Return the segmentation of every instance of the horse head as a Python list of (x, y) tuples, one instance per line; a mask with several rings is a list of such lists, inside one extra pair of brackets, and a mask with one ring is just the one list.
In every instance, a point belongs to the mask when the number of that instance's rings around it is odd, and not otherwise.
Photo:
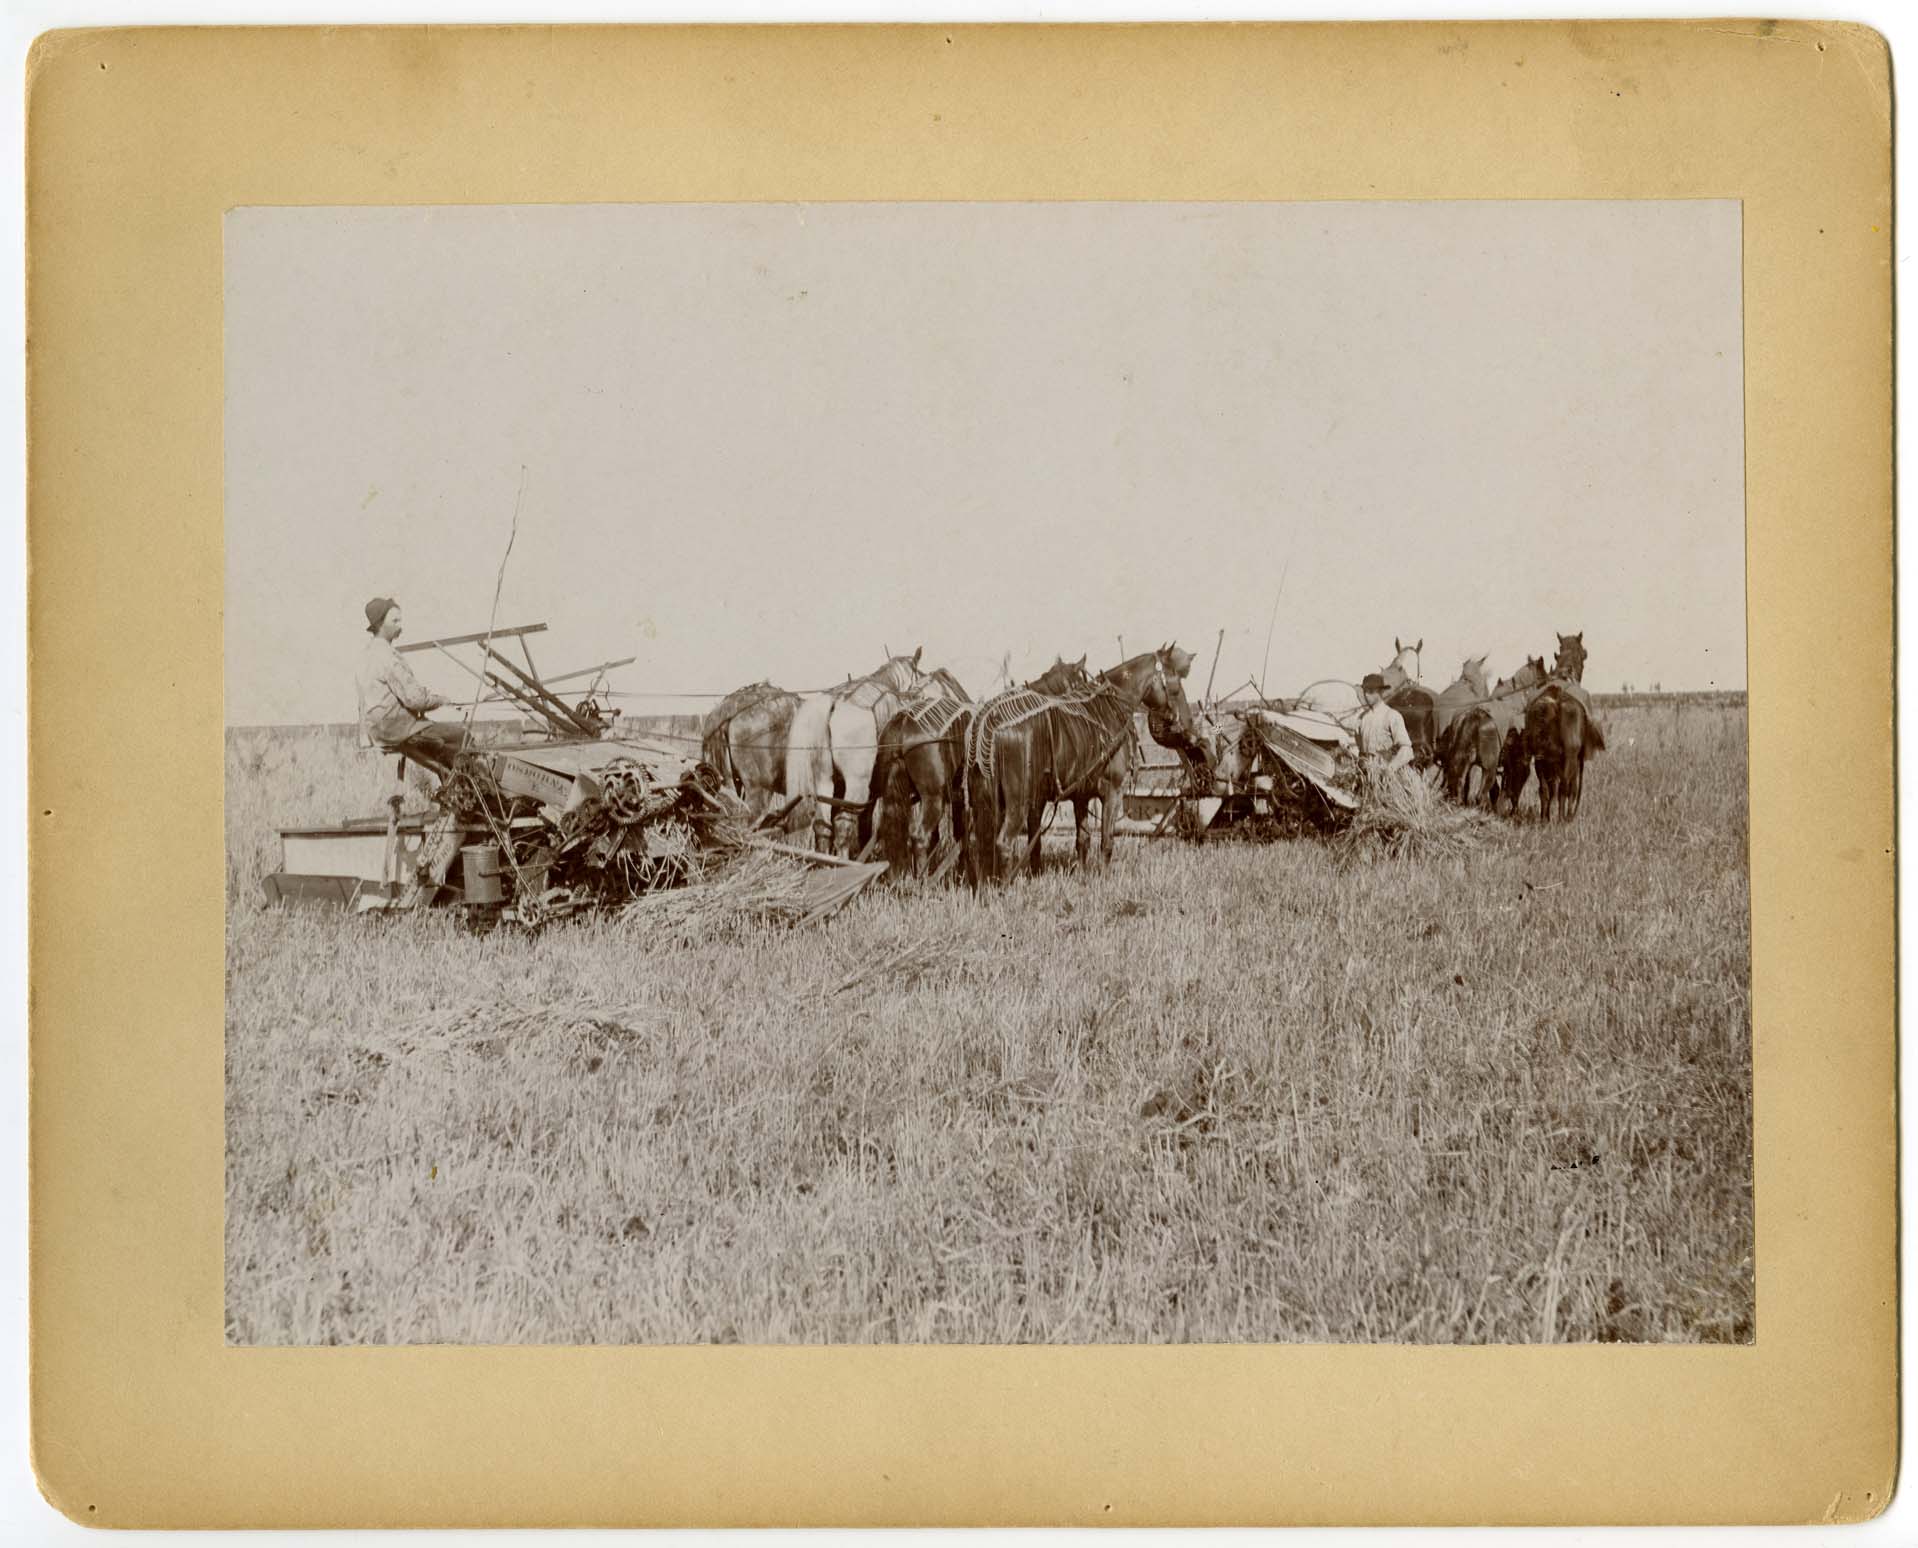
[(1224, 781), (1235, 788), (1251, 770), (1251, 756), (1247, 745), (1256, 737), (1243, 719), (1232, 716), (1221, 718), (1201, 718), (1198, 722), (1193, 749), (1215, 781)]
[(1479, 657), (1465, 659), (1461, 666), (1460, 673), (1461, 678), (1478, 696), (1483, 697), (1486, 693), (1486, 682), (1485, 667), (1487, 656), (1482, 653)]
[(1553, 666), (1553, 675), (1565, 676), (1574, 681), (1582, 681), (1582, 672), (1587, 659), (1586, 652), (1582, 642), (1582, 631), (1569, 635), (1559, 634), (1557, 654)]
[(1194, 746), (1200, 745), (1197, 723), (1185, 694), (1183, 680), (1192, 660), (1190, 653), (1179, 651), (1175, 645), (1167, 645), (1143, 660), (1152, 662), (1152, 671), (1137, 690), (1140, 702), (1151, 714), (1168, 718), (1179, 734)]
[(1068, 663), (1062, 658), (1056, 658), (1051, 667), (1025, 685), (1036, 691), (1055, 696), (1063, 695), (1090, 686), (1091, 679), (1086, 667), (1086, 657), (1082, 655), (1077, 662)]
[(915, 694), (931, 679), (931, 675), (922, 671), (919, 665), (924, 650), (922, 645), (909, 655), (894, 656), (873, 673), (869, 679), (902, 694)]
[(925, 691), (934, 697), (948, 699), (965, 704), (972, 703), (971, 695), (953, 673), (942, 667), (933, 670), (928, 677)]
[(1543, 683), (1547, 675), (1543, 658), (1538, 655), (1527, 659), (1510, 677), (1500, 680), (1493, 690), (1494, 696), (1525, 690)]
[(1402, 643), (1395, 635), (1394, 644), (1394, 657), (1381, 670), (1389, 689), (1396, 689), (1418, 679), (1418, 660), (1423, 648), (1422, 636), (1416, 643), (1409, 645)]

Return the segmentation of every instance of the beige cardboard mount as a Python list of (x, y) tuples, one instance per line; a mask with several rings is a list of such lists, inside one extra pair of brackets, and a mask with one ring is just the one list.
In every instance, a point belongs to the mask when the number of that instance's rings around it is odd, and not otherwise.
[[(122, 30), (50, 34), (30, 58), (29, 180), (33, 1442), (41, 1486), (75, 1520), (114, 1526), (845, 1523), (1842, 1522), (1881, 1510), (1896, 1469), (1894, 1152), (1890, 63), (1883, 40), (1856, 26), (1724, 21), (1688, 23), (1019, 28)], [(609, 201), (1683, 199), (1743, 202), (1758, 1331), (1750, 1347), (229, 1349), (222, 1324), (222, 215), (237, 206)]]

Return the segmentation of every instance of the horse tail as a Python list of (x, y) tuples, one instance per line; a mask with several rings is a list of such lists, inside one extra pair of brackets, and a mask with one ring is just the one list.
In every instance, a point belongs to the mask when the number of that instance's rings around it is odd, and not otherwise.
[(954, 842), (963, 849), (968, 842), (969, 820), (965, 749), (971, 713), (964, 710), (949, 731), (946, 742), (939, 750), (947, 762), (948, 798), (948, 817)]
[(868, 781), (869, 804), (882, 801), (892, 765), (896, 761), (904, 761), (899, 757), (896, 735), (890, 735), (892, 722), (888, 720), (885, 725), (877, 727), (872, 766)]
[(910, 838), (910, 812), (913, 790), (906, 758), (898, 752), (896, 735), (882, 736), (875, 759), (871, 790), (880, 804), (879, 823), (882, 845), (889, 867), (889, 875), (895, 879), (905, 876), (911, 869)]
[(996, 868), (996, 853), (998, 810), (993, 774), (977, 760), (968, 758), (964, 778), (967, 795), (968, 816), (967, 829), (969, 867), (972, 883), (976, 889), (994, 876)]
[(806, 813), (817, 847), (831, 851), (831, 807), (825, 808), (823, 843), (820, 795), (831, 794), (830, 701), (822, 698), (802, 699), (792, 718), (785, 755), (786, 793), (794, 798), (797, 810)]
[(702, 758), (719, 776), (722, 788), (736, 791), (740, 785), (732, 755), (730, 737), (730, 717), (715, 726), (704, 735), (701, 748)]
[(1605, 750), (1607, 746), (1602, 728), (1596, 718), (1588, 715), (1585, 719), (1583, 747), (1586, 757)]
[(1489, 808), (1494, 804), (1501, 761), (1502, 745), (1497, 726), (1488, 713), (1480, 716), (1476, 732), (1475, 763), (1481, 774), (1478, 804)]

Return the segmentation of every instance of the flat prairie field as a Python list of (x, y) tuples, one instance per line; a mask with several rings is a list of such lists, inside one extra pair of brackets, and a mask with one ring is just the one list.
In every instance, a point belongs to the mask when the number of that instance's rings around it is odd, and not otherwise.
[(1459, 857), (1355, 856), (1323, 840), (1122, 839), (1111, 869), (1084, 875), (1069, 866), (977, 898), (962, 888), (874, 887), (825, 925), (798, 932), (755, 926), (693, 945), (662, 946), (612, 916), (475, 937), (447, 910), (390, 918), (261, 907), (258, 878), (278, 862), (274, 828), (378, 811), (382, 764), (334, 733), (231, 731), (227, 743), (226, 1334), (233, 1344), (1751, 1341), (1754, 1335), (1746, 743), (1743, 705), (1681, 703), (1600, 711), (1610, 747), (1588, 766), (1583, 809), (1571, 825), (1510, 822)]

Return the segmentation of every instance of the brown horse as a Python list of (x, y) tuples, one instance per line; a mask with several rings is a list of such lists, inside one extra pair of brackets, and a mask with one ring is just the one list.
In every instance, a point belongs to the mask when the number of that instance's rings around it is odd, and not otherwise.
[[(1533, 692), (1547, 680), (1543, 658), (1533, 656), (1508, 678), (1500, 680), (1484, 698), (1460, 717), (1442, 741), (1440, 757), (1448, 793), (1461, 802), (1470, 801), (1475, 784), (1480, 805), (1496, 809), (1504, 797), (1503, 786), (1514, 776), (1522, 783), (1529, 775), (1529, 763), (1507, 762), (1508, 744), (1522, 732), (1524, 712)], [(1511, 799), (1516, 803), (1517, 791), (1511, 791)]]
[(799, 697), (764, 681), (733, 691), (702, 720), (702, 756), (719, 774), (723, 785), (740, 794), (755, 821), (786, 791), (786, 750), (792, 718), (799, 705)]
[(1075, 811), (1076, 853), (1082, 867), (1090, 863), (1089, 803), (1098, 798), (1102, 810), (1101, 863), (1110, 863), (1125, 782), (1135, 759), (1134, 717), (1142, 706), (1193, 746), (1201, 745), (1179, 669), (1190, 670), (1192, 656), (1169, 644), (1101, 673), (1087, 688), (1067, 696), (1005, 693), (977, 712), (969, 739), (967, 771), (975, 886), (988, 878), (1009, 879), (1022, 861), (1033, 875), (1041, 868), (1041, 829), (1047, 801), (1071, 800)]
[(1558, 634), (1558, 646), (1551, 675), (1582, 683), (1582, 675), (1587, 659), (1581, 631), (1571, 635)]
[[(880, 830), (892, 878), (925, 874), (931, 849), (938, 840), (941, 821), (949, 819), (952, 842), (965, 845), (964, 743), (973, 708), (969, 692), (943, 667), (931, 673), (935, 689), (900, 707), (881, 731), (872, 777), (872, 788), (880, 803)], [(920, 816), (916, 826), (911, 819), (915, 802)]]
[(1386, 684), (1388, 705), (1400, 712), (1413, 747), (1415, 767), (1422, 768), (1432, 765), (1438, 754), (1439, 725), (1438, 695), (1417, 681), (1415, 672), (1423, 647), (1422, 638), (1413, 644), (1403, 644), (1395, 637), (1395, 655), (1379, 672)]
[[(941, 670), (932, 675), (946, 680), (965, 701), (955, 708), (926, 700), (896, 715), (882, 735), (873, 783), (880, 796), (880, 829), (892, 880), (910, 873), (926, 875), (942, 811), (949, 821), (951, 838), (963, 854), (969, 854), (969, 813), (966, 792), (966, 748), (976, 707), (955, 680)], [(1043, 674), (1023, 685), (1027, 691), (1049, 696), (1071, 695), (1092, 685), (1083, 658), (1069, 664), (1059, 657)], [(911, 823), (913, 801), (918, 800), (919, 822)]]
[[(1539, 775), (1541, 819), (1570, 822), (1577, 815), (1582, 793), (1583, 768), (1587, 758), (1606, 748), (1601, 728), (1589, 714), (1582, 695), (1555, 681), (1540, 691), (1527, 706), (1520, 751), (1513, 756), (1523, 759)], [(1521, 771), (1511, 799), (1516, 810), (1518, 791), (1524, 783)]]
[(1489, 707), (1478, 703), (1456, 717), (1441, 736), (1438, 753), (1446, 792), (1455, 802), (1491, 807), (1495, 801), (1501, 747), (1501, 733)]

